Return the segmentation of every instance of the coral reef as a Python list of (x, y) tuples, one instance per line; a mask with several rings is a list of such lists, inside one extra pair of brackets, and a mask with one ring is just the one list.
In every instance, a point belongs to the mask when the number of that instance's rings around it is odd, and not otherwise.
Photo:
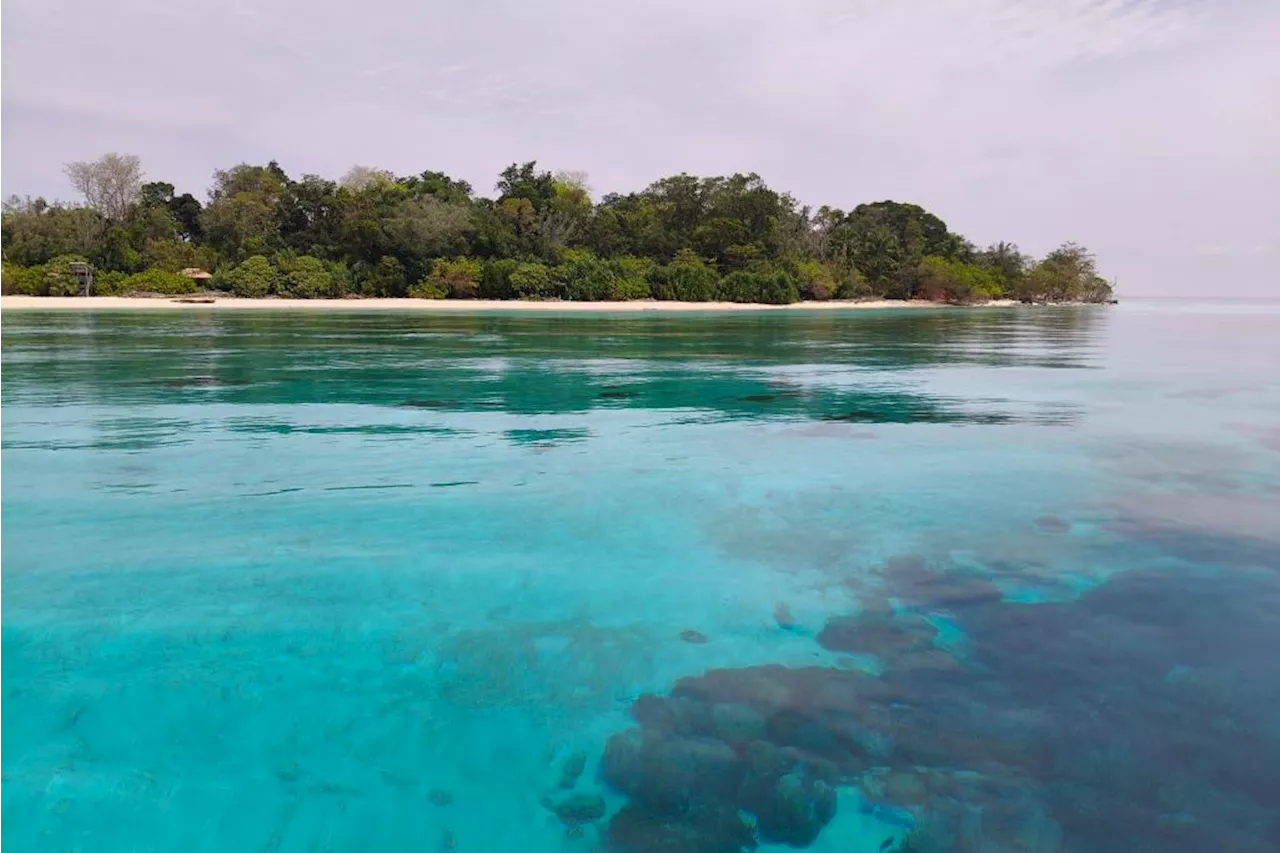
[[(630, 801), (610, 822), (606, 836), (618, 850), (739, 851), (752, 842), (810, 846), (835, 815), (837, 785), (857, 786), (865, 812), (905, 833), (892, 849), (916, 851), (1195, 851), (1214, 849), (1261, 853), (1280, 845), (1280, 734), (1272, 710), (1280, 701), (1280, 658), (1274, 654), (1273, 614), (1280, 609), (1280, 578), (1274, 572), (1192, 573), (1125, 572), (1067, 602), (1027, 604), (1003, 601), (988, 580), (957, 568), (904, 557), (886, 566), (889, 593), (902, 609), (879, 606), (831, 618), (816, 639), (827, 649), (875, 655), (885, 663), (882, 676), (828, 666), (715, 669), (677, 681), (668, 696), (641, 695), (630, 709), (638, 726), (610, 737), (601, 760), (600, 777)], [(965, 637), (965, 656), (937, 647), (937, 629), (920, 614), (945, 611)], [(754, 826), (735, 817), (741, 811), (753, 816)]]

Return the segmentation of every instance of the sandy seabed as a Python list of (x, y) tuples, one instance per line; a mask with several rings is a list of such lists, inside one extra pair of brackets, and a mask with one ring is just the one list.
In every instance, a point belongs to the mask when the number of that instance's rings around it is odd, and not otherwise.
[[(826, 310), (857, 310), (899, 308), (947, 308), (956, 307), (928, 302), (905, 302), (900, 300), (799, 302), (787, 305), (748, 304), (721, 302), (682, 302), (646, 300), (589, 302), (492, 300), (437, 300), (402, 298), (360, 299), (271, 299), (217, 298), (212, 301), (194, 301), (199, 297), (44, 297), (8, 295), (0, 297), (0, 309), (78, 310), (306, 310), (329, 311), (403, 311), (427, 313), (442, 313), (497, 310), (523, 312), (611, 312), (622, 313), (645, 312)], [(977, 307), (1007, 307), (1020, 304), (1012, 300), (996, 300)]]

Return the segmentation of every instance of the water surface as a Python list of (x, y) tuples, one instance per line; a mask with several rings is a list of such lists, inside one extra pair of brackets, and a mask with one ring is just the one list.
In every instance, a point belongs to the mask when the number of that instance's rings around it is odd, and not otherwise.
[(182, 850), (737, 851), (750, 841), (825, 851), (1262, 851), (1280, 848), (1280, 524), (1280, 307), (1226, 302), (1128, 304), (1114, 308), (597, 316), (5, 312), (3, 320), (4, 837), (19, 850)]

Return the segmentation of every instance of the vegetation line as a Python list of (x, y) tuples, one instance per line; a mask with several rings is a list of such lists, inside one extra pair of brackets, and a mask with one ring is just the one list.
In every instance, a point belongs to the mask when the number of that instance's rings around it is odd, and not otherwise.
[(11, 196), (3, 205), (3, 293), (49, 295), (187, 294), (212, 289), (243, 297), (335, 298), (344, 296), (598, 301), (657, 300), (786, 304), (803, 300), (894, 298), (968, 303), (1007, 298), (1036, 302), (1109, 301), (1113, 293), (1087, 250), (1069, 242), (1037, 262), (1004, 241), (981, 250), (918, 205), (886, 201), (858, 205), (850, 211), (824, 206), (815, 211), (766, 185), (756, 174), (703, 178), (682, 174), (658, 180), (641, 191), (592, 199), (583, 174), (543, 172), (534, 162), (511, 165), (499, 175), (495, 198), (477, 197), (469, 184), (432, 170), (406, 177), (358, 166), (337, 182), (308, 174), (294, 181), (274, 162), (217, 171), (206, 203), (163, 182), (144, 182), (140, 160), (132, 155), (108, 154), (96, 161), (69, 163), (65, 171), (85, 201), (77, 205)]

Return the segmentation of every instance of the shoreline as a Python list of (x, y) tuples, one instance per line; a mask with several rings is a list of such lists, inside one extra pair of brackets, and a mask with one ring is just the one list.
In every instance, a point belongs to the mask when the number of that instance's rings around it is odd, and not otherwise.
[(190, 297), (57, 297), (6, 295), (0, 297), (0, 310), (214, 310), (251, 310), (372, 311), (402, 311), (427, 314), (440, 314), (475, 311), (556, 312), (671, 313), (705, 311), (768, 311), (1001, 308), (1016, 307), (1022, 304), (1014, 300), (996, 300), (972, 306), (900, 300), (798, 302), (785, 305), (719, 302), (676, 302), (649, 300), (598, 302), (496, 300), (439, 300), (404, 298), (341, 299), (272, 299), (218, 298), (211, 302), (192, 302)]

